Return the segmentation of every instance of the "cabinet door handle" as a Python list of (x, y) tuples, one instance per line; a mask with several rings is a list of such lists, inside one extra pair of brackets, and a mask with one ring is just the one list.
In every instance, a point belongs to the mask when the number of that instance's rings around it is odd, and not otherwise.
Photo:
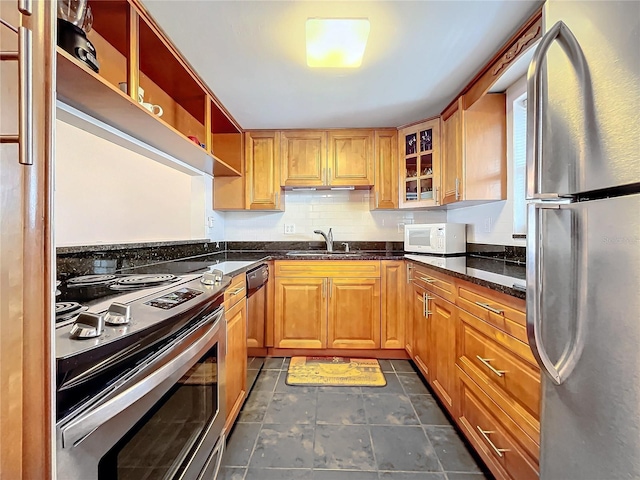
[(328, 288), (329, 298), (333, 297), (332, 296), (332, 279), (328, 279)]
[(476, 354), (476, 358), (482, 363), (496, 375), (499, 377), (503, 377), (508, 372), (503, 370), (498, 370), (489, 363), (494, 360), (492, 359), (487, 359), (483, 358)]
[(406, 274), (406, 282), (407, 284), (411, 283), (413, 279), (412, 276), (412, 271), (413, 267), (412, 264), (407, 263)]
[(432, 284), (436, 282), (438, 280), (428, 277), (417, 277), (427, 283)]
[(322, 184), (326, 185), (327, 183), (326, 172), (326, 168), (323, 167), (322, 170)]
[(377, 190), (375, 193), (375, 207), (378, 208), (379, 208), (379, 193)]
[(439, 196), (439, 188), (437, 185), (435, 188), (435, 203), (436, 205), (440, 205)]
[(0, 60), (18, 61), (19, 71), (19, 106), (18, 135), (0, 135), (0, 143), (7, 143), (18, 144), (19, 150), (19, 163), (23, 165), (33, 165), (33, 48), (32, 31), (23, 26), (16, 28), (7, 22), (2, 20), (2, 24), (18, 34), (19, 46), (18, 52), (2, 52)]
[(330, 184), (332, 181), (332, 170), (330, 167), (328, 170), (328, 179), (327, 184)]
[(475, 302), (475, 304), (488, 310), (492, 312), (497, 314), (502, 315), (504, 314), (504, 310), (494, 308), (489, 305), (489, 304), (481, 302)]
[(326, 279), (323, 279), (322, 282), (322, 297), (323, 299), (326, 298)]
[(237, 295), (241, 292), (245, 290), (245, 287), (239, 287), (234, 290), (229, 292), (231, 296), (233, 296)]
[(499, 457), (504, 457), (503, 453), (505, 452), (509, 452), (511, 450), (507, 449), (501, 449), (499, 448), (490, 440), (489, 435), (496, 432), (492, 431), (487, 431), (483, 430), (480, 426), (477, 426), (477, 429), (481, 435)]
[(32, 15), (32, 0), (18, 0), (18, 8), (19, 10), (23, 15), (30, 16)]
[(458, 200), (460, 195), (459, 194), (459, 182), (460, 184), (459, 178), (456, 178), (455, 181), (455, 199)]

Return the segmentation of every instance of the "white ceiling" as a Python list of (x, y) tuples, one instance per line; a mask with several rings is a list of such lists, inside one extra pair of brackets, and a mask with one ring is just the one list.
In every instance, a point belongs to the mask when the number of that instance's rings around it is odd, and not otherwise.
[[(206, 83), (244, 129), (329, 128), (398, 126), (438, 114), (541, 3), (537, 0), (454, 1), (223, 1), (144, 0), (145, 6)], [(368, 17), (372, 26), (362, 65), (360, 69), (312, 69), (306, 66), (305, 39), (305, 20), (310, 17)]]

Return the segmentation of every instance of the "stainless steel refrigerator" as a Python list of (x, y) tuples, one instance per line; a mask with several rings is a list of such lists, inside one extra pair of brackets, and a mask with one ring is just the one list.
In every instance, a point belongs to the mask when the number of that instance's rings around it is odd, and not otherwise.
[(548, 0), (543, 7), (544, 32), (528, 71), (527, 193), (528, 201), (527, 264), (527, 329), (532, 350), (542, 370), (542, 398), (540, 476), (542, 480), (607, 480), (640, 478), (640, 2), (584, 2)]

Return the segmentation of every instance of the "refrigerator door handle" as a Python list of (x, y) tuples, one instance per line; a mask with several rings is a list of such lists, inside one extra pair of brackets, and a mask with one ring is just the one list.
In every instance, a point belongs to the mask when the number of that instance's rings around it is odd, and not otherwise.
[[(580, 320), (580, 312), (576, 312), (577, 318), (572, 336), (560, 359), (555, 363), (550, 358), (543, 343), (542, 334), (542, 280), (541, 273), (544, 260), (542, 248), (542, 212), (546, 209), (559, 209), (570, 204), (566, 202), (560, 203), (540, 203), (528, 204), (527, 263), (527, 301), (526, 318), (527, 334), (532, 352), (540, 367), (541, 371), (545, 372), (556, 385), (560, 385), (565, 382), (577, 364), (584, 346), (585, 327)], [(576, 270), (576, 275), (580, 274)]]
[(526, 198), (530, 200), (552, 200), (560, 198), (558, 193), (546, 193), (540, 192), (542, 181), (541, 175), (542, 151), (543, 138), (542, 131), (544, 117), (543, 113), (542, 96), (542, 63), (553, 42), (557, 40), (567, 55), (584, 86), (590, 86), (590, 78), (587, 66), (586, 58), (576, 38), (564, 22), (558, 21), (541, 39), (528, 68), (527, 79), (527, 126), (526, 177)]

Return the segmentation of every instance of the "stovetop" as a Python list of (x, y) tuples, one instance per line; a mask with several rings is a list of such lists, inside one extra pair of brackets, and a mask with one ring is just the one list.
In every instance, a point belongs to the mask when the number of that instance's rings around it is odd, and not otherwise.
[(80, 339), (72, 338), (70, 332), (76, 316), (56, 326), (56, 355), (58, 359), (65, 358), (121, 340), (125, 337), (135, 336), (163, 322), (189, 314), (198, 310), (200, 305), (207, 305), (222, 295), (223, 291), (230, 283), (230, 277), (223, 277), (222, 281), (214, 285), (205, 285), (200, 280), (201, 274), (179, 276), (174, 283), (133, 291), (117, 292), (87, 303), (82, 306), (86, 312), (98, 315), (104, 315), (113, 303), (116, 302), (130, 307), (131, 321), (123, 325), (105, 325), (103, 333), (95, 338)]

